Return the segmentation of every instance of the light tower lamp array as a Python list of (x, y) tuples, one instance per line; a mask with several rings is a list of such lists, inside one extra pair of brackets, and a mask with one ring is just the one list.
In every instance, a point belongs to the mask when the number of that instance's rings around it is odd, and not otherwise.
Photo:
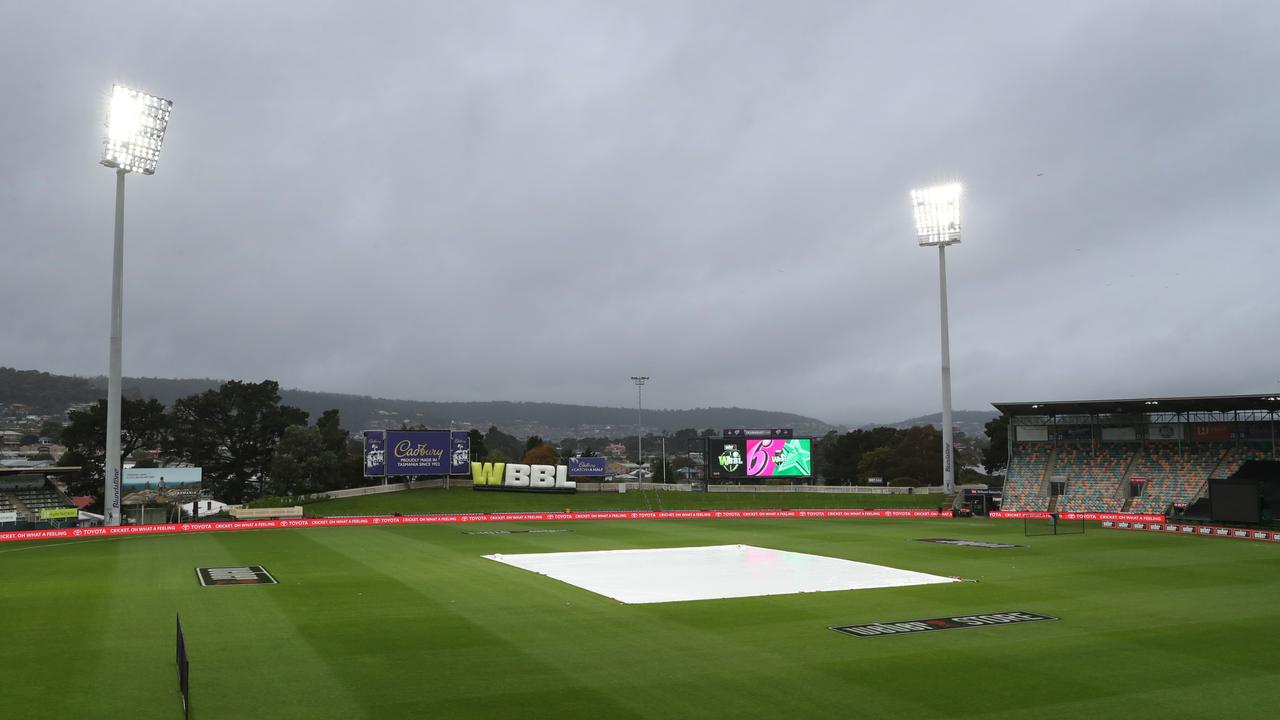
[(947, 299), (945, 257), (945, 246), (960, 243), (961, 235), (960, 201), (962, 194), (962, 185), (955, 183), (913, 190), (911, 196), (919, 246), (937, 246), (939, 250), (939, 268), (941, 323), (941, 369), (942, 379), (943, 483), (945, 493), (955, 493), (955, 476), (953, 464), (953, 444)]

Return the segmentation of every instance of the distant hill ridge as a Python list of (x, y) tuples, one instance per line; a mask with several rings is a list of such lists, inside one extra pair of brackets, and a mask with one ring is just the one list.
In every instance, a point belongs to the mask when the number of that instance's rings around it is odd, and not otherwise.
[[(619, 436), (635, 433), (636, 409), (536, 402), (489, 401), (475, 402), (444, 402), (403, 400), (292, 389), (281, 390), (283, 403), (308, 411), (313, 419), (326, 410), (338, 408), (344, 427), (353, 430), (411, 425), (487, 429), (491, 424), (518, 436), (537, 434), (552, 440), (564, 437)], [(731, 407), (678, 410), (643, 410), (645, 432), (673, 431), (690, 427), (698, 429), (736, 427), (765, 428), (788, 427), (800, 434), (819, 436), (836, 427), (818, 419), (791, 413)], [(106, 377), (86, 378), (0, 368), (0, 403), (29, 405), (36, 413), (59, 413), (72, 403), (95, 401), (105, 395)], [(217, 388), (224, 380), (207, 379), (124, 378), (122, 392), (129, 397), (157, 399), (169, 407), (177, 399)]]
[[(986, 423), (999, 417), (999, 413), (994, 410), (981, 411), (957, 410), (952, 412), (952, 423), (954, 427), (972, 437), (984, 436)], [(942, 425), (940, 412), (927, 415), (916, 417), (893, 423), (885, 423), (873, 424), (862, 426), (866, 429), (880, 425), (884, 425), (900, 429), (906, 429), (914, 426), (929, 425), (940, 429)]]
[[(338, 408), (344, 427), (353, 430), (416, 425), (487, 429), (491, 424), (517, 436), (540, 435), (544, 438), (622, 436), (635, 433), (636, 409), (537, 402), (490, 401), (468, 402), (415, 401), (290, 389), (281, 392), (283, 402), (307, 411), (313, 420), (326, 410)], [(673, 431), (688, 428), (719, 430), (732, 427), (765, 428), (793, 428), (798, 434), (818, 437), (843, 427), (800, 414), (732, 407), (716, 407), (681, 410), (643, 410), (645, 432)], [(23, 404), (37, 414), (57, 414), (73, 403), (93, 402), (105, 396), (106, 377), (87, 378), (0, 367), (0, 404)], [(155, 398), (169, 406), (180, 398), (218, 388), (224, 380), (208, 379), (124, 378), (123, 394), (137, 398)], [(956, 411), (952, 419), (959, 429), (972, 436), (981, 436), (984, 424), (998, 415), (995, 411)], [(940, 412), (896, 422), (866, 424), (864, 428), (883, 426), (906, 428), (916, 425), (940, 426)]]

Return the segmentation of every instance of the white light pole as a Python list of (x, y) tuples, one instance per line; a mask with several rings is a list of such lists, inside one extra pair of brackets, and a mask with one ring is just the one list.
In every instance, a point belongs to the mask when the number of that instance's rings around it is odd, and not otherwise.
[(939, 251), (941, 327), (941, 364), (943, 415), (942, 420), (943, 442), (943, 475), (944, 493), (955, 493), (955, 475), (953, 465), (953, 444), (948, 323), (945, 260), (945, 246), (961, 242), (960, 201), (963, 187), (958, 183), (913, 190), (911, 194), (918, 239), (920, 246), (937, 246)]
[(638, 463), (641, 467), (637, 472), (638, 478), (643, 469), (642, 440), (642, 423), (641, 419), (642, 407), (642, 390), (643, 386), (650, 378), (647, 376), (631, 376), (630, 378), (637, 387), (638, 399), (637, 421), (638, 459)]
[(140, 172), (145, 175), (154, 174), (172, 105), (171, 101), (114, 84), (109, 106), (101, 165), (116, 169), (116, 184), (111, 321), (107, 409), (107, 425), (105, 466), (104, 525), (115, 526), (121, 523), (121, 380), (124, 198), (125, 176), (128, 172)]

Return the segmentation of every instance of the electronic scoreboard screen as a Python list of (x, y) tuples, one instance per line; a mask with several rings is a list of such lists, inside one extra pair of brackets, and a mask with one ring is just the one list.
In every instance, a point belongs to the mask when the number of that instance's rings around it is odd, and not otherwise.
[(754, 438), (728, 437), (710, 439), (709, 476), (712, 480), (740, 480), (750, 478), (766, 479), (773, 478), (808, 478), (812, 476), (812, 438)]

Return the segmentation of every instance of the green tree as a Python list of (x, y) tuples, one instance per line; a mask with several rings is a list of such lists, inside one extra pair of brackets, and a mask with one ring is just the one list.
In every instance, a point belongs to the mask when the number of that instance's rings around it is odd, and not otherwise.
[(559, 459), (558, 454), (555, 448), (548, 444), (540, 444), (527, 450), (522, 457), (521, 463), (528, 464), (555, 465), (559, 463)]
[(820, 457), (824, 475), (827, 480), (839, 483), (865, 481), (866, 476), (860, 473), (860, 466), (863, 454), (879, 448), (894, 447), (900, 442), (903, 431), (888, 427), (877, 427), (869, 430), (858, 429), (841, 435), (830, 433), (821, 440), (819, 449), (814, 450)]
[(873, 477), (888, 478), (894, 467), (896, 453), (891, 447), (881, 447), (867, 451), (861, 455), (858, 470), (859, 476), (864, 482)]
[(341, 471), (342, 487), (350, 488), (366, 485), (364, 474), (364, 458), (363, 453), (364, 449), (363, 440), (352, 438), (347, 441), (347, 453), (346, 458), (341, 465)]
[(324, 447), (334, 453), (336, 457), (342, 458), (346, 453), (347, 444), (351, 434), (341, 427), (340, 415), (338, 409), (331, 409), (323, 412), (321, 416), (316, 422), (315, 426), (320, 435)]
[(296, 495), (314, 493), (338, 488), (342, 486), (341, 472), (342, 464), (337, 452), (326, 440), (324, 428), (294, 425), (285, 428), (271, 460), (268, 487), (270, 493), (276, 495)]
[(698, 430), (694, 428), (684, 428), (676, 431), (672, 437), (674, 447), (687, 447), (692, 441), (696, 441), (700, 438)]
[(238, 503), (260, 495), (278, 444), (289, 426), (306, 424), (307, 412), (281, 404), (278, 382), (268, 380), (261, 383), (227, 382), (217, 389), (177, 400), (174, 405), (171, 450), (174, 455), (203, 469), (204, 486), (218, 499), (230, 503)]
[(488, 456), (488, 451), (486, 446), (484, 434), (475, 429), (468, 430), (470, 456), (473, 461), (478, 461), (482, 460)]
[(962, 468), (976, 466), (981, 463), (982, 450), (977, 444), (973, 438), (969, 438), (966, 434), (960, 431), (955, 431), (953, 438), (953, 460), (958, 478)]
[(544, 444), (543, 439), (537, 435), (532, 435), (526, 439), (524, 450), (528, 451), (538, 447)]
[(1006, 469), (1008, 465), (1008, 435), (1009, 419), (1008, 415), (1003, 415), (985, 424), (985, 433), (990, 441), (988, 445), (982, 452), (982, 462), (987, 475), (994, 475)]
[(495, 426), (491, 426), (484, 436), (484, 445), (489, 449), (485, 459), (493, 461), (495, 452), (500, 452), (502, 458), (510, 458), (521, 457), (527, 448), (519, 439), (500, 430)]
[(140, 449), (134, 451), (130, 456), (135, 468), (146, 469), (160, 467), (159, 463), (148, 454), (145, 450)]
[(56, 443), (61, 441), (62, 432), (64, 427), (62, 423), (55, 420), (46, 420), (41, 423), (39, 434), (41, 438), (48, 438)]
[(894, 457), (886, 477), (893, 477), (893, 484), (938, 485), (942, 484), (942, 439), (941, 432), (930, 425), (921, 425), (902, 431), (894, 448)]
[(338, 467), (338, 479), (335, 484), (325, 489), (336, 489), (344, 487), (354, 487), (363, 484), (363, 443), (359, 441), (354, 443), (350, 433), (341, 426), (340, 413), (338, 409), (325, 410), (316, 422), (315, 427), (319, 434), (324, 448), (335, 457)]
[[(68, 483), (72, 494), (93, 496), (97, 501), (103, 498), (105, 479), (105, 452), (107, 405), (104, 399), (87, 409), (70, 413), (70, 423), (63, 429), (62, 438), (67, 451), (59, 461), (63, 465), (80, 466), (83, 470)], [(165, 443), (170, 426), (164, 405), (157, 400), (141, 400), (122, 398), (121, 409), (121, 462), (137, 450), (160, 447)]]

